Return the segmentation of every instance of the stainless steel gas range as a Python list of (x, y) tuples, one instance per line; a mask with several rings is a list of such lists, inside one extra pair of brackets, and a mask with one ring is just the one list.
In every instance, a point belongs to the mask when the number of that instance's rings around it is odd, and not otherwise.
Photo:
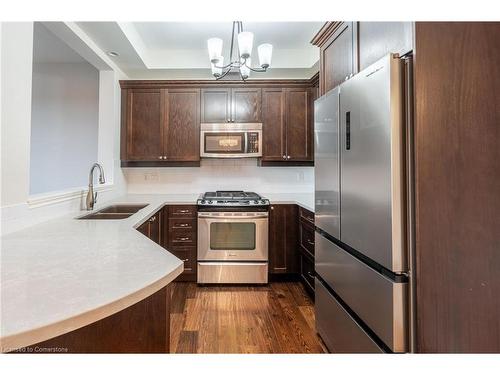
[(269, 201), (254, 192), (233, 191), (217, 191), (204, 193), (198, 200), (198, 271), (197, 282), (203, 284), (235, 283), (264, 284), (268, 282), (268, 217)]

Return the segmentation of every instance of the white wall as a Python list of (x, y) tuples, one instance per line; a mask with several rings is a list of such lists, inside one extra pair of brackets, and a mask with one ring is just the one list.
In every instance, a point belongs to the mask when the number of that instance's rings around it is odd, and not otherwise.
[(314, 193), (314, 175), (312, 167), (258, 167), (255, 159), (236, 159), (232, 160), (214, 159), (204, 159), (200, 168), (141, 168), (137, 169), (129, 168), (124, 170), (125, 177), (127, 182), (127, 192), (132, 193), (157, 193), (164, 194), (201, 193), (206, 191), (225, 190), (239, 190), (254, 191), (261, 194), (290, 192), (297, 193)]
[[(77, 215), (83, 207), (86, 187), (71, 189), (61, 192), (30, 196), (29, 192), (32, 76), (33, 32), (33, 22), (25, 23), (1, 23), (1, 38), (1, 132), (1, 226), (0, 231), (2, 235), (63, 215)], [(68, 42), (80, 43), (73, 49), (86, 56), (86, 60), (92, 60), (92, 65), (99, 69), (99, 91), (98, 144), (97, 159), (105, 168), (107, 183), (104, 187), (100, 185), (99, 198), (100, 202), (115, 198), (125, 192), (125, 183), (119, 163), (120, 99), (119, 79), (128, 79), (84, 34), (72, 23), (53, 23), (52, 27), (63, 33)]]
[(1, 44), (2, 53), (1, 74), (1, 89), (2, 93), (1, 106), (2, 127), (1, 132), (1, 206), (4, 207), (26, 202), (29, 191), (30, 129), (31, 117), (31, 93), (32, 71), (33, 23), (26, 22), (24, 23), (2, 23)]
[(99, 71), (88, 63), (42, 63), (34, 62), (33, 69), (31, 132), (30, 178), (30, 195), (86, 186), (88, 182), (88, 172), (91, 165), (97, 161), (98, 151), (99, 82)]

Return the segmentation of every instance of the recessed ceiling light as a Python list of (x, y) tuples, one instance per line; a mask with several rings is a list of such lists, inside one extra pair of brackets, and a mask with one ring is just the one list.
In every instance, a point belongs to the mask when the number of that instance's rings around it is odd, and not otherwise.
[(112, 57), (116, 57), (120, 55), (118, 53), (113, 51), (110, 51), (106, 53), (108, 54), (108, 55)]

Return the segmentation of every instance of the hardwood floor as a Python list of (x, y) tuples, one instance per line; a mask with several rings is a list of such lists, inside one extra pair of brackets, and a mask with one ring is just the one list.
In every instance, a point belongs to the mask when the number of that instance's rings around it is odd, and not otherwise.
[(314, 305), (299, 282), (278, 282), (263, 286), (198, 286), (194, 283), (179, 283), (172, 283), (171, 325), (170, 348), (172, 353), (324, 353), (324, 347), (314, 328)]

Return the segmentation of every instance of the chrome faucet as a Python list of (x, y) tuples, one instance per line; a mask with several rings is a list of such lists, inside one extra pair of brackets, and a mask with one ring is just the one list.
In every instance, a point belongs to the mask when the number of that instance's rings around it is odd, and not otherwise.
[(99, 181), (100, 185), (105, 183), (104, 171), (102, 167), (99, 163), (94, 163), (90, 170), (89, 177), (88, 193), (86, 199), (86, 208), (87, 210), (91, 210), (93, 209), (97, 199), (97, 192), (94, 193), (93, 184), (93, 173), (96, 166), (99, 170), (100, 175), (99, 176)]

